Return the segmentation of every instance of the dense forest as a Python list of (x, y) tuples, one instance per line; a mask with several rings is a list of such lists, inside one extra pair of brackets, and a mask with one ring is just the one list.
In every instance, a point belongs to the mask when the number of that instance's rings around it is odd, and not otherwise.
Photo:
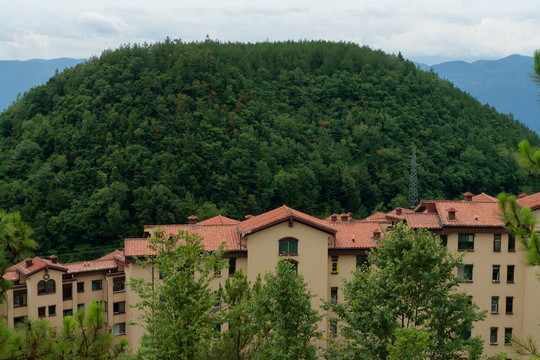
[(206, 41), (194, 44), (168, 39), (155, 45), (126, 45), (57, 74), (44, 85), (31, 90), (0, 115), (0, 208), (17, 211), (31, 224), (42, 255), (55, 252), (66, 259), (78, 257), (77, 250), (90, 258), (119, 245), (124, 237), (141, 236), (143, 224), (184, 223), (192, 213), (204, 218), (220, 213), (238, 219), (285, 204), (302, 211), (322, 217), (332, 212), (351, 211), (356, 218), (397, 206), (407, 206), (410, 154), (417, 147), (419, 198), (455, 198), (465, 191), (490, 193), (532, 191), (530, 180), (516, 162), (517, 143), (524, 138), (537, 147), (539, 138), (520, 124), (473, 99), (433, 73), (423, 71), (401, 57), (349, 43), (315, 42), (292, 42), (247, 44)]

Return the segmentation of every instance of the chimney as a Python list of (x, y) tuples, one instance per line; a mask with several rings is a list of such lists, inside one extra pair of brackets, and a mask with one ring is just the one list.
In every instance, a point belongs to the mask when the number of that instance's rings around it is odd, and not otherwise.
[(246, 215), (245, 218), (246, 220), (249, 219), (253, 218), (254, 216), (250, 214)]
[(456, 212), (457, 210), (453, 208), (449, 208), (448, 211), (448, 216), (449, 220), (455, 220), (456, 218)]
[(332, 222), (336, 222), (338, 219), (338, 215), (336, 214), (332, 214), (331, 216), (331, 220)]
[(52, 255), (50, 256), (50, 260), (53, 264), (57, 264), (58, 262), (58, 257), (56, 255)]
[(382, 233), (378, 230), (374, 230), (376, 231), (373, 231), (373, 238), (374, 240), (378, 240), (380, 238), (381, 234)]
[(402, 209), (403, 208), (400, 207), (396, 208), (396, 215), (402, 215)]
[(344, 222), (348, 221), (349, 215), (347, 213), (343, 213), (342, 215), (341, 213), (341, 221)]
[(25, 261), (25, 266), (26, 268), (30, 268), (33, 264), (32, 258), (27, 258)]
[(525, 197), (529, 195), (526, 193), (522, 193), (517, 196), (520, 198), (520, 199)]
[(190, 224), (197, 224), (198, 217), (196, 215), (192, 215), (188, 217), (189, 223)]
[(475, 195), (470, 192), (467, 192), (463, 194), (464, 198), (464, 201), (468, 202), (472, 202), (472, 197)]

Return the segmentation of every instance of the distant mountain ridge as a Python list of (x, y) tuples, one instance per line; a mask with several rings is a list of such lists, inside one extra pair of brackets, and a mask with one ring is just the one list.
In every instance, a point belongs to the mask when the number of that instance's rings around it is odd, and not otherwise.
[(54, 75), (56, 70), (60, 72), (67, 68), (72, 67), (84, 61), (86, 59), (58, 58), (49, 60), (33, 59), (24, 61), (14, 60), (0, 60), (0, 112), (8, 108), (16, 99), (18, 94), (23, 94), (33, 87), (46, 83), (49, 78)]
[(457, 87), (473, 96), (482, 103), (491, 105), (503, 114), (512, 114), (514, 118), (540, 134), (540, 89), (535, 83), (531, 76), (533, 72), (534, 60), (531, 56), (512, 55), (498, 60), (481, 60), (470, 63), (459, 61), (446, 62), (434, 65), (417, 64), (422, 69), (427, 71), (431, 69), (441, 77), (450, 81)]

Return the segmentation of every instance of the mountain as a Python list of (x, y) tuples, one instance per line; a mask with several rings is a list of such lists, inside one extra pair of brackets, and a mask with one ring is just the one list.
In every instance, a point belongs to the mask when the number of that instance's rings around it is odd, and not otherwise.
[(58, 58), (56, 59), (48, 60), (34, 59), (25, 61), (11, 60), (0, 60), (0, 111), (4, 110), (16, 100), (18, 94), (23, 94), (31, 88), (45, 83), (50, 77), (54, 75), (56, 71), (62, 71), (66, 68), (72, 67), (86, 60), (83, 59)]
[(526, 138), (534, 147), (540, 144), (538, 136), (517, 122), (472, 98), (435, 74), (422, 71), (413, 62), (354, 44), (317, 41), (245, 44), (216, 42), (188, 43), (168, 40), (158, 44), (125, 46), (58, 73), (41, 86), (33, 88), (0, 115), (0, 208), (20, 211), (23, 219), (30, 222), (43, 253), (69, 253), (82, 249), (89, 258), (94, 250), (110, 251), (126, 237), (139, 236), (144, 224), (186, 223), (188, 215), (196, 214), (201, 220), (219, 214), (240, 220), (247, 214), (258, 214), (285, 204), (305, 212), (321, 216), (352, 211), (358, 219), (378, 210), (408, 205), (409, 175), (412, 149), (417, 148), (419, 198), (460, 198), (463, 192), (496, 194), (504, 190), (511, 193), (531, 192), (535, 182), (516, 163), (517, 143)]
[(533, 72), (534, 58), (517, 55), (512, 55), (498, 60), (483, 60), (470, 63), (459, 61), (446, 62), (430, 66), (420, 64), (421, 68), (427, 71), (431, 69), (441, 77), (450, 81), (456, 86), (476, 98), (482, 103), (491, 105), (501, 113), (512, 114), (514, 118), (540, 134), (540, 89), (531, 76)]

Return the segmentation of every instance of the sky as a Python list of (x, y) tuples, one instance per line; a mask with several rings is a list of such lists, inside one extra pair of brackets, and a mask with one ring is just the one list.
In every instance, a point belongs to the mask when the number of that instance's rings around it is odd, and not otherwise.
[(445, 61), (458, 60), (466, 61), (499, 59), (514, 54), (532, 56), (535, 49), (540, 49), (540, 1), (536, 0), (399, 0), (335, 0), (331, 1), (309, 0), (274, 0), (270, 1), (226, 0), (156, 0), (150, 1), (132, 0), (0, 0), (0, 60), (50, 59), (62, 57), (83, 58), (100, 55), (104, 49), (113, 49), (125, 44), (162, 42), (166, 37), (187, 41), (202, 41), (207, 37), (224, 42), (250, 42), (296, 40), (323, 40), (352, 42), (394, 54), (401, 52), (405, 58), (431, 65)]

